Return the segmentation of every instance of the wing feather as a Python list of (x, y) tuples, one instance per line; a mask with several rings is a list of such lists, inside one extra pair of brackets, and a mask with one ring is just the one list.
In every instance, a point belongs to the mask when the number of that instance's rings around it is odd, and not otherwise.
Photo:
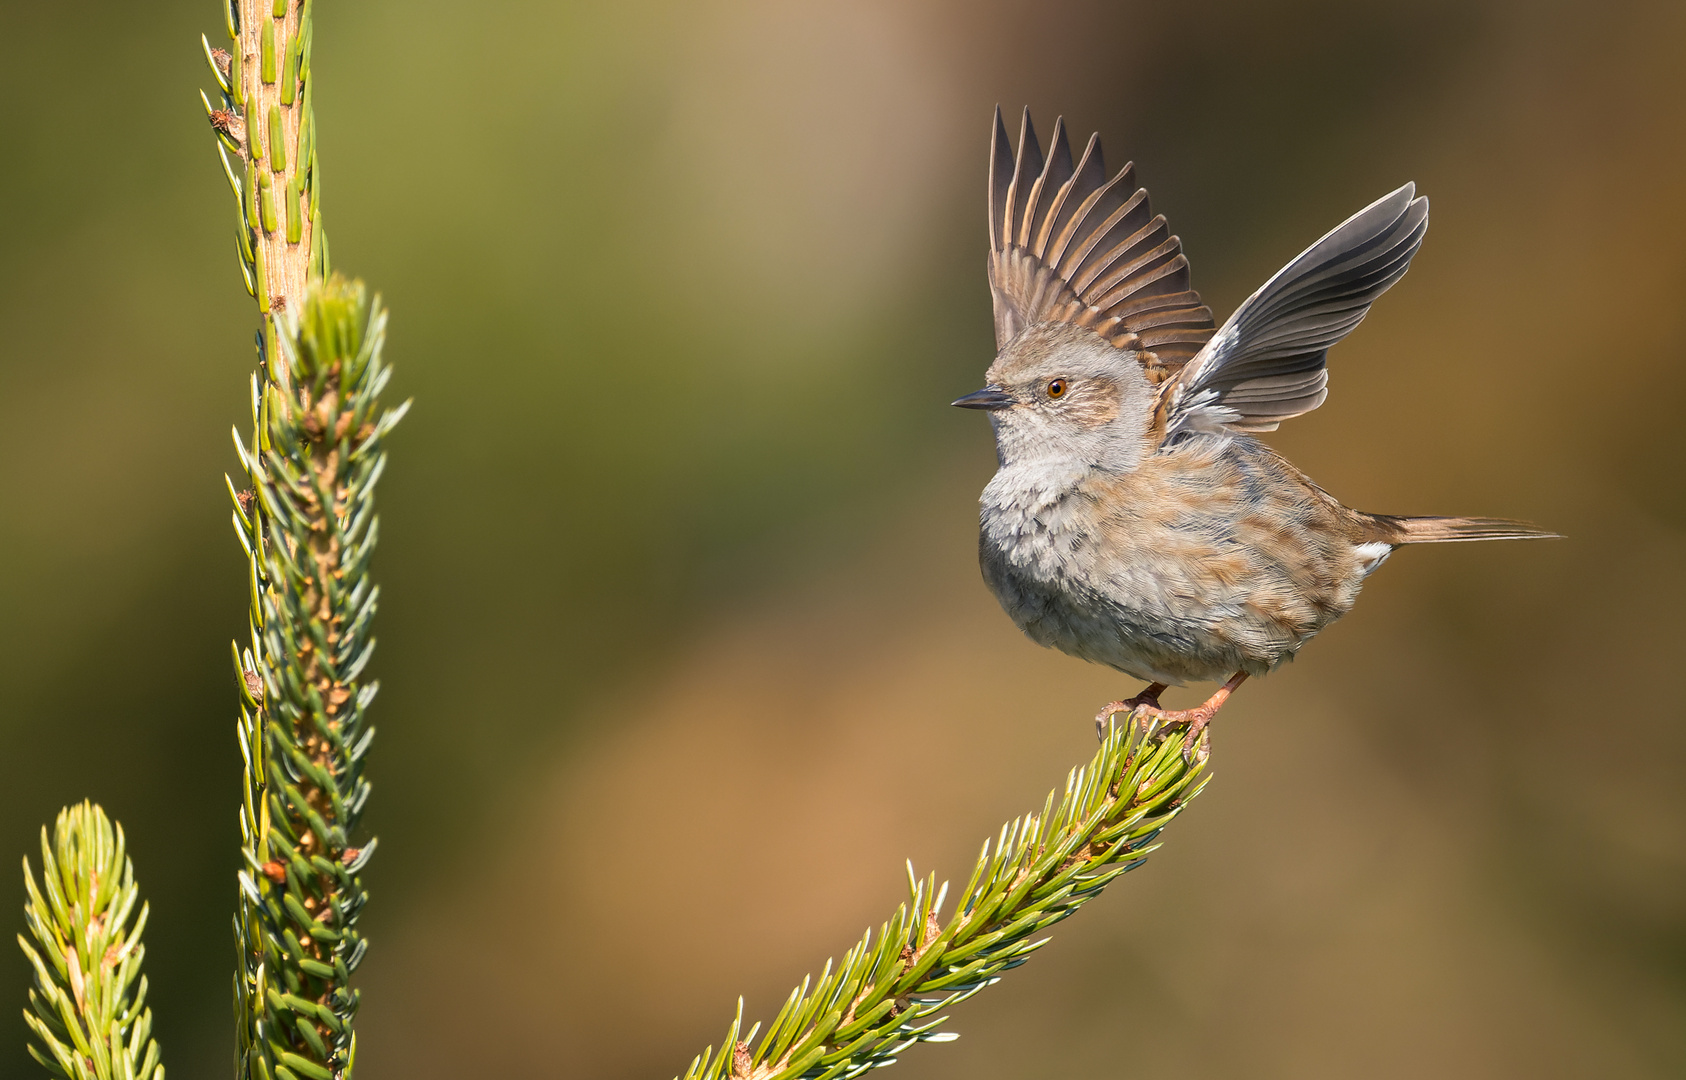
[(1027, 108), (1023, 117), (1013, 178), (1009, 194), (1010, 215), (1004, 235), (1008, 242), (1022, 245), (1023, 241), (1015, 238), (1024, 231), (1019, 225), (1026, 220), (1025, 212), (1030, 200), (1031, 190), (1042, 171), (1044, 163), (1038, 140)]
[(1036, 256), (1051, 267), (1062, 261), (1077, 227), (1096, 197), (1095, 193), (1105, 186), (1105, 170), (1103, 153), (1097, 134), (1092, 134), (1075, 174), (1066, 185), (1058, 208), (1048, 219), (1043, 230), (1051, 239), (1050, 243), (1038, 245)]
[(1405, 274), (1427, 231), (1428, 200), (1415, 196), (1415, 184), (1407, 184), (1353, 215), (1294, 259), (1247, 299), (1164, 389), (1162, 403), (1167, 439), (1183, 429), (1273, 430), (1282, 420), (1316, 409), (1327, 397), (1326, 352), (1360, 324), (1374, 301)]
[(998, 349), (1034, 323), (1054, 321), (1089, 327), (1119, 348), (1135, 351), (1150, 377), (1162, 381), (1191, 360), (1212, 335), (1214, 324), (1210, 311), (1190, 285), (1187, 261), (1163, 217), (1153, 214), (1146, 191), (1135, 186), (1133, 165), (1127, 165), (1108, 181), (1099, 137), (1092, 135), (1081, 157), (1074, 164), (1063, 119), (1057, 120), (1045, 157), (1026, 109), (1016, 150), (1010, 145), (1005, 125), (997, 108), (991, 154), (989, 224), (991, 246), (989, 264)]
[[(1066, 224), (1083, 201), (1105, 178), (1097, 137), (1092, 136), (1083, 157), (1061, 182), (1051, 198), (1048, 210), (1038, 231), (1031, 251), (1040, 259), (1055, 263), (1058, 257), (1047, 259), (1050, 242), (1061, 235)], [(1066, 161), (1070, 160), (1061, 117), (1056, 123), (1056, 139)]]

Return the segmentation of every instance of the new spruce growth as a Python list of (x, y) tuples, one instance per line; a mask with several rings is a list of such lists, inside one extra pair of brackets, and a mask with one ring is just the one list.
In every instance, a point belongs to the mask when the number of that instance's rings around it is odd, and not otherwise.
[(29, 1052), (51, 1075), (72, 1080), (165, 1080), (157, 1042), (151, 1038), (151, 1012), (145, 1005), (147, 979), (139, 972), (146, 951), (140, 940), (149, 912), (140, 901), (121, 826), (111, 822), (99, 806), (86, 802), (60, 811), (51, 834), (42, 828), (42, 870), (39, 885), (26, 856), (23, 863), (27, 900), (24, 910), (29, 936), (19, 935), (19, 942), (35, 973), (24, 1017), (34, 1036)]
[(253, 445), (235, 436), (251, 494), (235, 493), (234, 522), (249, 557), (251, 644), (235, 655), (243, 701), (240, 730), (246, 769), (241, 824), (244, 857), (236, 931), (243, 966), (237, 978), (241, 1076), (267, 1080), (322, 1080), (351, 1075), (358, 993), (349, 983), (366, 947), (356, 922), (367, 897), (358, 876), (375, 846), (352, 839), (370, 789), (361, 765), (374, 731), (364, 721), (378, 684), (361, 679), (375, 644), (369, 632), (379, 593), (367, 573), (378, 531), (372, 496), (385, 462), (381, 442), (404, 410), (382, 410), (379, 395), (390, 374), (381, 357), (386, 315), (357, 282), (311, 281), (301, 302), (274, 314), (276, 352), (265, 354), (253, 382)]

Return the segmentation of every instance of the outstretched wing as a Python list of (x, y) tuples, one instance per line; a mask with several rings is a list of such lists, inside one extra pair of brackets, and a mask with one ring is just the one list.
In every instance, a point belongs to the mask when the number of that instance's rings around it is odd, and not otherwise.
[(1027, 109), (1015, 155), (997, 107), (991, 159), (989, 216), (990, 248), (988, 267), (994, 306), (997, 348), (1004, 347), (1028, 326), (1053, 320), (1091, 328), (1119, 348), (1137, 351), (1149, 377), (1159, 382), (1183, 367), (1213, 334), (1213, 318), (1189, 283), (1188, 262), (1162, 216), (1153, 215), (1146, 191), (1135, 187), (1132, 164), (1107, 181), (1098, 135), (1091, 138), (1081, 160), (1074, 165), (1062, 119), (1057, 120), (1048, 157), (1044, 160)]
[(1206, 345), (1161, 393), (1167, 439), (1181, 429), (1271, 431), (1283, 420), (1314, 410), (1327, 397), (1326, 351), (1355, 328), (1377, 298), (1404, 275), (1427, 229), (1428, 200), (1415, 196), (1415, 184), (1407, 184), (1349, 218), (1284, 267), (1238, 308)]

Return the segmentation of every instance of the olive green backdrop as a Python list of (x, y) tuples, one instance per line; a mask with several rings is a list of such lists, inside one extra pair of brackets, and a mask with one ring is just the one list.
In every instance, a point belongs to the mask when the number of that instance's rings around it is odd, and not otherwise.
[[(384, 484), (374, 790), (361, 1077), (669, 1077), (724, 1028), (739, 992), (759, 1017), (896, 902), (903, 861), (963, 876), (979, 841), (1091, 753), (1093, 710), (1135, 685), (1023, 641), (976, 580), (975, 497), (994, 464), (985, 422), (944, 403), (976, 386), (992, 352), (983, 264), (986, 147), (993, 105), (1102, 132), (1113, 164), (1133, 158), (1220, 316), (1328, 226), (1409, 178), (1433, 199), (1432, 230), (1412, 272), (1333, 358), (1330, 403), (1268, 438), (1341, 498), (1371, 511), (1525, 516), (1569, 535), (1559, 543), (1411, 549), (1371, 580), (1359, 608), (1278, 675), (1244, 688), (1214, 730), (1216, 778), (1147, 866), (1067, 925), (1032, 963), (955, 1014), (958, 1044), (912, 1051), (896, 1071), (912, 1077), (1669, 1077), (1686, 1072), (1686, 727), (1678, 693), (1686, 580), (1682, 429), (1686, 275), (1686, 8), (1674, 3), (984, 2), (331, 3), (320, 5), (315, 65), (326, 220), (336, 263), (385, 292), (398, 396), (415, 396)], [(244, 423), (254, 317), (231, 248), (235, 217), (199, 107), (199, 32), (221, 33), (216, 3), (5, 3), (0, 22), (0, 851), (22, 855), (60, 804), (92, 795), (123, 821), (153, 913), (147, 963), (165, 1059), (175, 1080), (228, 1075), (237, 766), (227, 640), (243, 632), (244, 572), (222, 489), (231, 424)], [(0, 961), (0, 1074), (35, 1075), (23, 1051), (24, 963)]]

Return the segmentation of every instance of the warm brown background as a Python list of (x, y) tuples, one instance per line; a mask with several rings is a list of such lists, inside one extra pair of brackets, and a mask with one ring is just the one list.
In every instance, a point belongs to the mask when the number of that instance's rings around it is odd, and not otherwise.
[[(1133, 156), (1220, 315), (1326, 227), (1408, 178), (1433, 198), (1433, 228), (1414, 270), (1334, 358), (1331, 402), (1270, 439), (1343, 499), (1373, 511), (1520, 515), (1564, 531), (1565, 542), (1409, 550), (1373, 579), (1358, 610), (1279, 675), (1246, 687), (1216, 727), (1214, 781), (1147, 866), (1069, 923), (1033, 962), (955, 1014), (959, 1043), (910, 1052), (903, 1077), (1663, 1078), (1686, 1074), (1686, 728), (1679, 697), (1686, 520), (1682, 467), (1686, 262), (1686, 7), (1674, 2), (1170, 3), (1027, 2), (323, 3), (316, 49), (325, 206), (336, 261), (386, 292), (399, 394), (416, 396), (384, 488), (379, 727), (361, 1080), (479, 1076), (668, 1078), (723, 1031), (739, 992), (755, 1017), (897, 902), (904, 860), (964, 878), (978, 842), (1092, 752), (1089, 715), (1134, 684), (1024, 642), (976, 580), (974, 498), (993, 465), (984, 419), (944, 404), (975, 386), (992, 353), (982, 253), (987, 124), (994, 103), (1103, 132), (1114, 164)], [(230, 205), (197, 104), (199, 31), (221, 32), (215, 3), (5, 3), (0, 19), (0, 852), (22, 853), (59, 804), (91, 794), (123, 819), (153, 911), (148, 968), (172, 1079), (227, 1076), (236, 768), (227, 641), (243, 627), (242, 568), (221, 490), (229, 425), (242, 420), (254, 313), (238, 286)], [(4, 1076), (34, 1075), (13, 1019), (0, 1024)], [(0, 966), (0, 1018), (22, 1005), (26, 971), (17, 957)]]

